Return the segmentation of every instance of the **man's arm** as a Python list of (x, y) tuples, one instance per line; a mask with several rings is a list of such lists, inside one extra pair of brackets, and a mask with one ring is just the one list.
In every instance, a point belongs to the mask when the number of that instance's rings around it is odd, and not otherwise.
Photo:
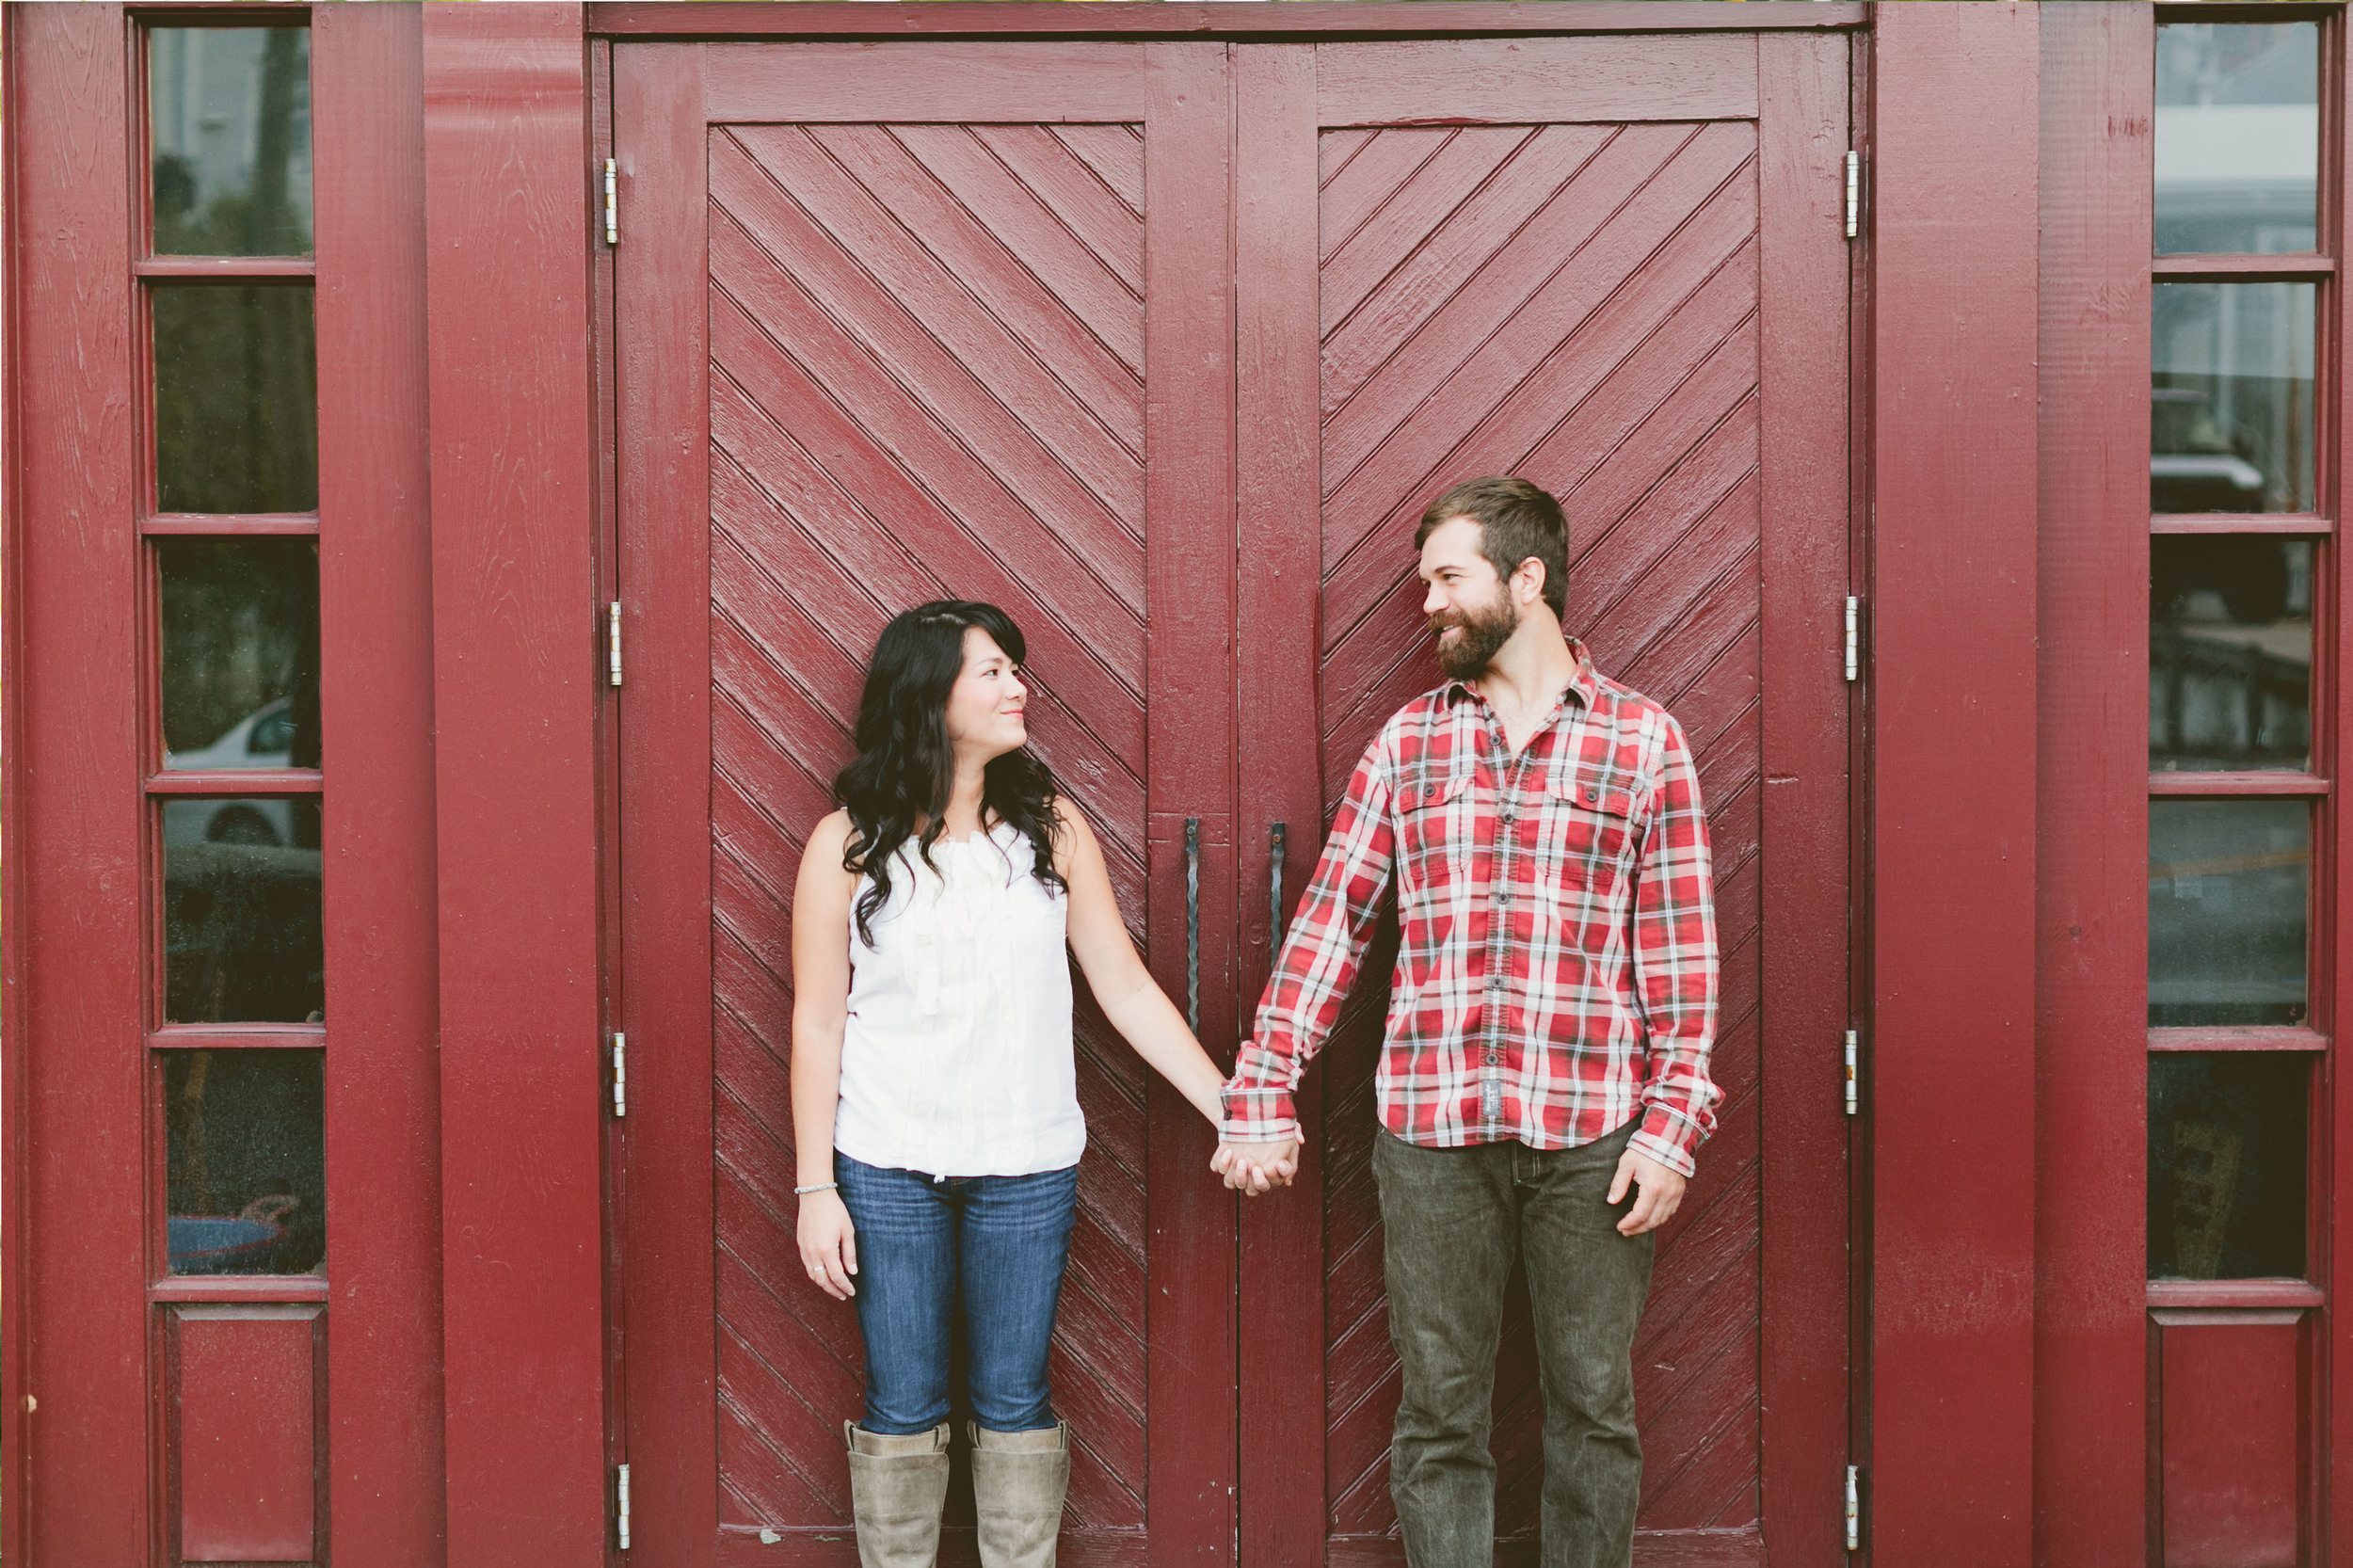
[(1330, 1034), (1356, 973), (1392, 868), (1394, 845), (1389, 787), (1376, 741), (1357, 765), (1307, 891), (1301, 902), (1257, 1009), (1255, 1036), (1242, 1043), (1234, 1075), (1224, 1087), (1221, 1135), (1225, 1144), (1263, 1144), (1295, 1139), (1299, 1131), (1291, 1095), (1304, 1070)]
[(1678, 723), (1667, 718), (1659, 802), (1645, 835), (1633, 915), (1633, 952), (1637, 995), (1647, 1028), (1649, 1070), (1641, 1096), (1644, 1117), (1628, 1148), (1684, 1176), (1693, 1174), (1695, 1149), (1715, 1128), (1713, 1111), (1721, 1095), (1707, 1072), (1718, 1010), (1718, 958), (1708, 834), (1689, 745)]

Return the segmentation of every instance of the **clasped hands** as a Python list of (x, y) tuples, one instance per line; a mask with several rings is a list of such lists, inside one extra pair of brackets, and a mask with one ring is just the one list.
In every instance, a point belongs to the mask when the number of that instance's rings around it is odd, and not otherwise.
[[(1633, 1149), (1626, 1150), (1617, 1165), (1607, 1200), (1612, 1207), (1624, 1200), (1630, 1187), (1635, 1191), (1635, 1202), (1615, 1226), (1623, 1236), (1638, 1236), (1665, 1224), (1678, 1208), (1688, 1181), (1680, 1173)], [(1302, 1144), (1294, 1137), (1269, 1142), (1244, 1143), (1222, 1141), (1210, 1160), (1210, 1169), (1221, 1176), (1225, 1187), (1254, 1196), (1293, 1183)]]

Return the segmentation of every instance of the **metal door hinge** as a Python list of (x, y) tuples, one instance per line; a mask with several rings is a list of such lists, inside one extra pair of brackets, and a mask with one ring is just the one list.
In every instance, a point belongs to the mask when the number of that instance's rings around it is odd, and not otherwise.
[[(1858, 680), (1860, 674), (1860, 600), (1858, 596), (1846, 596), (1844, 607), (1844, 679), (1850, 682)], [(616, 650), (614, 683), (619, 684)], [(617, 651), (617, 622), (615, 646)]]
[[(604, 241), (609, 246), (617, 246), (617, 191), (616, 160), (610, 158), (603, 160), (602, 211)], [(1852, 220), (1850, 216), (1849, 233), (1852, 233)]]
[[(1859, 235), (1862, 177), (1862, 158), (1859, 151), (1849, 150), (1845, 153), (1845, 180), (1844, 233), (1850, 240)], [(611, 176), (608, 172), (608, 190)]]
[(1845, 1545), (1847, 1552), (1857, 1552), (1861, 1551), (1860, 1467), (1851, 1464), (1846, 1467), (1844, 1491)]
[(626, 1038), (622, 1032), (615, 1032), (612, 1037), (611, 1052), (612, 1062), (612, 1100), (614, 1115), (617, 1118), (627, 1116), (626, 1081)]
[(618, 1549), (625, 1551), (631, 1549), (631, 1466), (625, 1463), (616, 1466), (616, 1526)]
[(622, 661), (622, 604), (616, 600), (608, 604), (608, 685), (618, 688), (623, 684)]
[(1859, 1082), (1859, 1032), (1849, 1028), (1844, 1034), (1844, 1113), (1849, 1116), (1858, 1114)]

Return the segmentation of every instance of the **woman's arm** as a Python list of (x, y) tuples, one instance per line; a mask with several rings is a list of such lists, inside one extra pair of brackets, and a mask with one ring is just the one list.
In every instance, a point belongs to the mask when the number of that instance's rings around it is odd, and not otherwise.
[(1098, 843), (1083, 817), (1065, 798), (1055, 802), (1059, 830), (1058, 861), (1068, 888), (1067, 940), (1106, 1018), (1146, 1063), (1176, 1088), (1213, 1126), (1219, 1122), (1224, 1074), (1207, 1054), (1180, 1015), (1153, 979), (1135, 950), (1113, 896)]
[[(824, 819), (811, 833), (798, 870), (792, 922), (793, 1009), (791, 1074), (793, 1128), (797, 1160), (796, 1187), (818, 1186), (834, 1182), (833, 1145), (850, 977), (848, 929), (856, 879), (840, 862), (851, 826), (846, 812), (837, 811)], [(853, 1225), (837, 1191), (804, 1194), (799, 1203), (797, 1237), (802, 1264), (813, 1282), (838, 1300), (850, 1299), (857, 1268)]]

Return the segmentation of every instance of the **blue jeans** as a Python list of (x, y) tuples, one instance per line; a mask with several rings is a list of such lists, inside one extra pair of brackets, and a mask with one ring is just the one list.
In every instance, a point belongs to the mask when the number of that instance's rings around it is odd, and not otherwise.
[(853, 1224), (858, 1269), (854, 1298), (866, 1353), (865, 1431), (886, 1436), (931, 1432), (951, 1416), (952, 1346), (960, 1311), (965, 1334), (969, 1408), (981, 1428), (1012, 1433), (1055, 1426), (1048, 1387), (1048, 1358), (1075, 1212), (1078, 1167), (1017, 1176), (934, 1177), (921, 1172), (869, 1166), (836, 1151), (835, 1177)]

